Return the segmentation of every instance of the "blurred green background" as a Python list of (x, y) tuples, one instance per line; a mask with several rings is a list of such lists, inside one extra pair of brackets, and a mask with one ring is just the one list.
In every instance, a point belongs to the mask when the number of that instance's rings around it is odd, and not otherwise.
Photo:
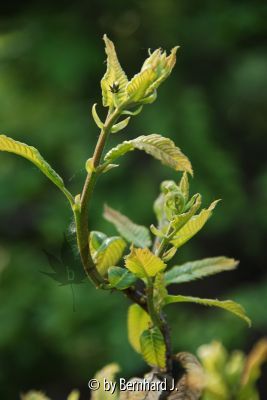
[[(195, 351), (200, 344), (219, 338), (229, 350), (238, 347), (248, 351), (254, 342), (267, 333), (267, 285), (266, 262), (267, 214), (267, 163), (266, 159), (267, 101), (266, 3), (258, 0), (207, 0), (203, 2), (182, 0), (112, 1), (87, 1), (54, 3), (48, 1), (1, 4), (0, 25), (0, 124), (2, 133), (37, 147), (41, 153), (63, 177), (72, 193), (79, 193), (85, 176), (84, 162), (92, 153), (98, 132), (91, 117), (91, 108), (94, 102), (102, 103), (99, 82), (105, 71), (102, 35), (106, 32), (115, 42), (122, 65), (130, 77), (137, 72), (149, 48), (181, 46), (176, 67), (168, 81), (160, 88), (157, 102), (146, 107), (127, 129), (112, 138), (112, 144), (145, 133), (160, 133), (173, 138), (191, 160), (195, 171), (191, 191), (202, 193), (205, 205), (217, 198), (223, 199), (206, 228), (179, 252), (174, 261), (179, 262), (224, 254), (241, 260), (238, 270), (179, 287), (181, 293), (208, 297), (231, 298), (243, 303), (253, 321), (253, 327), (248, 329), (243, 322), (224, 312), (187, 305), (173, 306), (169, 313), (175, 350)], [(128, 301), (118, 294), (109, 294), (96, 291), (88, 282), (74, 287), (77, 311), (73, 312), (71, 287), (60, 287), (39, 271), (50, 271), (43, 249), (59, 252), (64, 232), (68, 232), (72, 217), (66, 200), (34, 166), (17, 156), (1, 153), (0, 161), (0, 399), (17, 399), (19, 393), (32, 388), (45, 390), (48, 395), (62, 400), (72, 387), (82, 388), (84, 400), (88, 398), (87, 382), (97, 369), (112, 361), (120, 363), (123, 377), (144, 373), (146, 366), (128, 345), (126, 334), (126, 314)], [(138, 152), (123, 158), (120, 168), (109, 173), (98, 182), (90, 217), (91, 228), (115, 233), (101, 217), (104, 201), (128, 215), (138, 223), (147, 224), (154, 222), (152, 204), (162, 179), (177, 179), (177, 175), (150, 158)], [(260, 384), (264, 388), (264, 376)]]

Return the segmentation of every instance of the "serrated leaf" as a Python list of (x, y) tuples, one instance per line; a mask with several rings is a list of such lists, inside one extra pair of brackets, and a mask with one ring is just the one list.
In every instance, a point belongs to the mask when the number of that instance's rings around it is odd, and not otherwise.
[(148, 247), (152, 244), (150, 236), (149, 231), (145, 226), (138, 225), (133, 222), (127, 217), (115, 210), (105, 204), (104, 210), (103, 217), (114, 225), (122, 237), (123, 236), (128, 242), (140, 247)]
[(125, 128), (128, 124), (130, 120), (131, 117), (128, 117), (123, 120), (112, 126), (111, 131), (111, 133), (116, 133), (120, 131)]
[[(137, 102), (142, 100), (147, 94), (148, 89), (149, 89), (153, 82), (156, 78), (157, 74), (156, 73), (151, 67), (140, 72), (134, 76), (128, 84), (126, 88), (126, 89), (128, 96), (132, 101)], [(148, 93), (150, 94), (154, 91), (153, 90)]]
[(146, 330), (147, 330), (152, 323), (151, 319), (148, 313), (144, 310), (138, 305), (134, 304), (129, 307), (128, 312), (128, 319), (127, 323), (128, 327), (128, 338), (130, 343), (134, 349), (137, 353), (141, 353), (140, 338), (141, 334)]
[[(126, 87), (128, 83), (128, 79), (119, 62), (117, 56), (115, 48), (113, 43), (105, 34), (103, 38), (106, 46), (105, 49), (107, 56), (107, 70), (104, 76), (101, 81), (102, 94), (103, 98), (103, 105), (106, 107), (115, 107), (123, 102), (127, 98), (126, 91)], [(115, 83), (118, 87), (118, 92), (113, 94), (111, 89)]]
[(166, 264), (158, 257), (154, 254), (147, 248), (132, 248), (129, 255), (125, 257), (125, 265), (130, 271), (141, 279), (149, 277), (154, 277), (157, 273), (162, 271), (166, 268)]
[(96, 267), (98, 271), (102, 276), (106, 274), (109, 268), (110, 267), (116, 265), (121, 258), (126, 247), (125, 241), (120, 237), (112, 237), (105, 240), (94, 255), (93, 254), (93, 259), (96, 264)]
[(104, 385), (104, 381), (115, 382), (115, 378), (117, 374), (120, 370), (120, 368), (118, 364), (112, 363), (106, 366), (96, 373), (95, 377), (94, 378), (100, 385), (99, 389), (91, 392), (91, 400), (119, 400), (119, 396), (117, 388), (113, 394), (112, 391), (106, 391)]
[(150, 135), (144, 135), (132, 140), (123, 142), (116, 147), (112, 149), (107, 153), (105, 157), (105, 161), (113, 162), (117, 158), (122, 156), (126, 153), (135, 149), (143, 150), (148, 154), (159, 160), (164, 164), (172, 168), (177, 171), (186, 171), (193, 175), (192, 167), (190, 162), (188, 158), (183, 154), (179, 148), (175, 146), (174, 142), (170, 139), (157, 134), (152, 134)]
[(224, 301), (220, 301), (216, 299), (206, 299), (188, 296), (178, 295), (168, 295), (165, 300), (165, 304), (167, 305), (168, 304), (182, 302), (190, 302), (199, 304), (207, 306), (213, 306), (221, 308), (226, 310), (236, 315), (240, 318), (247, 322), (248, 325), (251, 326), (251, 322), (249, 318), (247, 317), (245, 312), (242, 306), (239, 304), (233, 301), (229, 300)]
[(216, 206), (219, 200), (218, 200), (216, 201), (215, 201), (210, 205), (208, 209), (204, 209), (197, 215), (192, 217), (178, 232), (171, 241), (172, 244), (177, 248), (181, 247), (184, 244), (189, 240), (197, 233), (200, 231), (207, 221), (212, 214), (212, 212)]
[(158, 328), (154, 327), (143, 332), (140, 338), (140, 342), (142, 355), (145, 360), (150, 366), (159, 368), (164, 370), (166, 365), (166, 348), (162, 334)]
[(62, 179), (52, 168), (44, 159), (36, 148), (27, 145), (21, 142), (12, 139), (4, 135), (0, 135), (0, 151), (4, 151), (13, 153), (23, 157), (27, 159), (37, 166), (47, 177), (49, 179), (63, 192), (68, 199), (71, 205), (73, 205), (73, 198), (72, 196), (65, 187)]
[(108, 279), (112, 287), (113, 287), (119, 290), (123, 290), (130, 287), (131, 286), (135, 283), (136, 279), (136, 277), (130, 272), (127, 269), (119, 267), (110, 267), (108, 270)]
[(167, 285), (174, 283), (180, 283), (187, 282), (202, 278), (206, 276), (213, 275), (219, 273), (223, 271), (227, 271), (235, 269), (239, 262), (237, 260), (221, 256), (222, 257), (218, 257), (208, 258), (200, 260), (189, 262), (182, 265), (172, 267), (171, 269), (165, 273), (165, 281)]

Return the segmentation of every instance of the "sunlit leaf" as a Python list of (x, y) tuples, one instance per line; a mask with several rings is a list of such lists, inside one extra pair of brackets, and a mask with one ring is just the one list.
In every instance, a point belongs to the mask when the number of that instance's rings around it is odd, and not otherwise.
[(105, 275), (111, 266), (115, 266), (122, 257), (124, 251), (126, 247), (125, 241), (120, 237), (112, 237), (105, 240), (104, 241), (95, 254), (93, 254), (93, 259), (96, 265), (98, 271), (101, 275)]
[(222, 257), (218, 257), (208, 258), (204, 259), (190, 262), (177, 266), (172, 267), (171, 269), (165, 273), (165, 281), (167, 285), (174, 283), (180, 283), (187, 282), (201, 278), (206, 276), (213, 275), (219, 273), (223, 271), (227, 271), (235, 269), (238, 264), (237, 260), (221, 256)]
[(95, 103), (92, 107), (92, 115), (95, 122), (97, 126), (101, 129), (102, 129), (104, 125), (100, 118), (99, 117), (96, 110), (97, 103)]
[(74, 390), (68, 395), (67, 400), (79, 400), (80, 396), (80, 394), (78, 390)]
[(128, 124), (130, 120), (130, 117), (128, 117), (123, 120), (112, 126), (111, 131), (112, 133), (116, 133), (120, 131), (125, 128)]
[(140, 278), (154, 277), (158, 272), (162, 271), (166, 268), (166, 264), (158, 257), (152, 253), (149, 249), (145, 248), (132, 248), (131, 252), (125, 259), (125, 264), (128, 269), (133, 273)]
[(215, 201), (210, 205), (208, 209), (204, 209), (197, 215), (192, 217), (178, 232), (171, 241), (171, 242), (177, 249), (189, 240), (197, 233), (200, 231), (207, 221), (212, 214), (212, 212), (214, 209), (219, 200)]
[(116, 388), (114, 393), (110, 391), (105, 390), (104, 383), (106, 381), (111, 382), (115, 382), (115, 378), (117, 374), (120, 370), (120, 368), (117, 364), (113, 363), (106, 366), (96, 373), (96, 374), (94, 378), (100, 385), (99, 389), (91, 392), (91, 400), (118, 400), (119, 396), (117, 388)]
[(148, 154), (159, 160), (164, 164), (178, 171), (186, 171), (192, 174), (193, 173), (191, 164), (188, 158), (183, 154), (179, 148), (175, 146), (174, 142), (170, 139), (157, 134), (152, 134), (150, 135), (144, 135), (132, 140), (123, 142), (116, 147), (112, 149), (107, 153), (105, 157), (105, 161), (113, 162), (114, 160), (128, 152), (135, 149), (143, 150)]
[(216, 299), (205, 299), (188, 296), (178, 295), (168, 295), (165, 300), (165, 304), (167, 305), (168, 304), (182, 302), (188, 302), (195, 303), (208, 306), (213, 306), (221, 308), (226, 310), (236, 315), (240, 318), (246, 321), (249, 326), (251, 326), (251, 322), (249, 318), (247, 317), (245, 312), (242, 306), (239, 304), (233, 301), (229, 300), (224, 301), (220, 301)]
[(123, 236), (128, 242), (140, 247), (147, 247), (151, 246), (151, 240), (150, 236), (149, 231), (145, 226), (138, 225), (133, 222), (127, 217), (112, 208), (105, 205), (103, 215), (105, 219), (113, 224), (116, 228), (122, 237)]
[(136, 277), (130, 272), (127, 269), (119, 267), (110, 267), (108, 271), (108, 279), (112, 287), (113, 287), (119, 290), (123, 290), (131, 286), (135, 283), (136, 279)]
[[(103, 38), (106, 46), (105, 49), (107, 56), (107, 70), (104, 76), (101, 81), (102, 94), (103, 98), (103, 105), (107, 107), (115, 107), (123, 102), (127, 98), (126, 91), (126, 87), (128, 83), (128, 80), (126, 75), (122, 69), (117, 57), (116, 51), (113, 43), (105, 34)], [(114, 84), (118, 87), (117, 93), (112, 93), (112, 88)]]
[(62, 179), (42, 157), (37, 149), (33, 147), (12, 139), (4, 135), (0, 135), (0, 151), (4, 151), (13, 153), (23, 157), (27, 159), (37, 166), (66, 196), (71, 204), (72, 205), (74, 201), (72, 196), (65, 187)]
[(145, 360), (150, 366), (155, 367), (162, 369), (165, 369), (166, 363), (166, 348), (162, 334), (158, 328), (154, 327), (144, 331), (140, 337), (141, 351), (142, 355)]
[(136, 352), (141, 353), (140, 341), (140, 337), (143, 332), (148, 329), (151, 324), (152, 324), (151, 319), (148, 313), (142, 309), (139, 305), (135, 304), (134, 304), (129, 307), (128, 312), (128, 338), (130, 343), (135, 350)]

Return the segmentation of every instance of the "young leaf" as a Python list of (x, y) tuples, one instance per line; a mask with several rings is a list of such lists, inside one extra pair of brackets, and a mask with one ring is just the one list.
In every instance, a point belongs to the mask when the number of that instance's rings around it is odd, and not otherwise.
[(50, 400), (44, 393), (35, 391), (31, 391), (25, 394), (22, 394), (21, 399), (22, 400)]
[(135, 304), (134, 304), (129, 307), (128, 312), (128, 338), (130, 343), (134, 349), (137, 353), (141, 353), (140, 341), (140, 337), (143, 332), (149, 328), (149, 327), (152, 323), (151, 319), (148, 313), (142, 309), (139, 305)]
[(108, 271), (108, 279), (112, 287), (113, 287), (119, 290), (123, 290), (133, 285), (135, 282), (137, 278), (130, 272), (127, 269), (119, 267), (110, 267)]
[(165, 301), (166, 306), (168, 304), (180, 302), (190, 302), (204, 305), (209, 306), (213, 306), (221, 308), (226, 310), (236, 315), (247, 322), (249, 326), (251, 326), (251, 322), (249, 318), (247, 316), (242, 306), (239, 304), (233, 301), (229, 300), (224, 301), (220, 301), (216, 299), (205, 299), (188, 296), (178, 295), (168, 295), (165, 300)]
[(122, 143), (108, 152), (105, 157), (105, 161), (113, 162), (117, 158), (123, 155), (127, 152), (136, 149), (143, 150), (148, 154), (159, 160), (164, 164), (172, 168), (177, 171), (185, 171), (193, 174), (192, 166), (188, 158), (183, 154), (179, 148), (175, 146), (174, 142), (170, 139), (157, 134), (151, 134), (151, 135), (136, 137), (138, 138), (128, 141)]
[(111, 382), (115, 382), (115, 377), (120, 370), (120, 368), (117, 364), (113, 363), (109, 364), (96, 373), (96, 374), (94, 378), (100, 385), (99, 389), (97, 390), (92, 391), (91, 395), (91, 399), (94, 400), (117, 400), (119, 399), (119, 395), (117, 389), (114, 392), (105, 390), (104, 383), (105, 380)]
[[(101, 81), (102, 94), (103, 98), (103, 105), (106, 107), (115, 107), (120, 104), (125, 100), (127, 96), (126, 91), (126, 87), (128, 83), (128, 80), (126, 75), (122, 69), (117, 57), (116, 51), (113, 43), (105, 34), (103, 38), (106, 46), (105, 49), (107, 56), (107, 70), (104, 76)], [(113, 90), (114, 84), (118, 88), (114, 94)]]
[(152, 90), (148, 93), (147, 92), (153, 82), (156, 78), (156, 72), (152, 69), (145, 69), (134, 76), (130, 82), (128, 84), (126, 88), (128, 96), (132, 101), (137, 102), (142, 101), (146, 94), (151, 94), (154, 91)]
[(65, 187), (62, 179), (42, 157), (37, 149), (33, 147), (12, 139), (4, 135), (0, 135), (0, 151), (4, 151), (13, 153), (23, 157), (27, 159), (37, 166), (41, 170), (65, 195), (69, 201), (72, 206), (74, 202), (72, 195), (69, 192)]
[(79, 400), (80, 396), (80, 394), (78, 390), (74, 390), (68, 395), (67, 400)]
[(112, 237), (105, 240), (97, 251), (93, 256), (94, 261), (96, 264), (97, 269), (101, 275), (105, 275), (110, 267), (116, 265), (121, 258), (125, 249), (126, 245), (125, 241), (120, 237)]
[(158, 272), (162, 271), (166, 268), (166, 264), (158, 257), (152, 253), (149, 249), (145, 248), (132, 248), (131, 253), (125, 257), (125, 265), (130, 271), (141, 279), (149, 277), (155, 277)]
[(206, 259), (189, 262), (179, 266), (175, 266), (170, 270), (165, 273), (165, 281), (167, 285), (174, 283), (179, 283), (188, 282), (194, 280), (199, 279), (203, 277), (216, 274), (223, 271), (227, 271), (235, 269), (239, 262), (236, 260), (221, 256), (221, 257), (206, 258)]
[(111, 129), (111, 133), (116, 133), (125, 128), (128, 124), (130, 120), (130, 117), (127, 117), (127, 118), (121, 121), (114, 125), (113, 126)]
[(102, 129), (104, 125), (100, 118), (99, 117), (96, 110), (97, 103), (95, 103), (92, 107), (92, 115), (95, 122), (97, 126), (101, 129)]
[[(267, 362), (267, 339), (265, 338), (259, 341), (254, 347), (248, 356), (246, 362), (245, 367), (243, 373), (241, 385), (242, 385), (241, 394), (245, 394), (245, 391), (254, 386), (256, 382), (259, 378), (261, 374), (260, 369), (263, 363)], [(245, 396), (240, 398), (245, 399)]]
[(142, 110), (143, 106), (139, 106), (136, 110), (133, 111), (127, 110), (122, 111), (122, 114), (125, 115), (135, 116), (139, 114)]
[(108, 238), (107, 235), (101, 232), (97, 231), (91, 231), (89, 236), (89, 240), (90, 252), (94, 255), (100, 247), (104, 241), (105, 240)]
[(103, 217), (114, 225), (122, 237), (123, 236), (128, 242), (140, 247), (147, 247), (151, 246), (151, 240), (150, 236), (149, 231), (146, 227), (138, 225), (134, 223), (127, 217), (115, 210), (105, 205), (104, 210)]
[(210, 205), (208, 209), (204, 209), (197, 215), (192, 217), (178, 232), (171, 241), (172, 244), (177, 248), (181, 247), (184, 244), (189, 240), (197, 233), (200, 231), (207, 221), (212, 214), (212, 212), (217, 204), (219, 200), (218, 200), (216, 201), (215, 201)]
[(166, 365), (166, 357), (165, 359), (166, 348), (162, 334), (158, 328), (154, 327), (144, 331), (140, 337), (141, 351), (144, 359), (150, 366), (159, 368), (164, 370)]
[(179, 187), (185, 199), (185, 202), (187, 202), (189, 197), (189, 184), (188, 177), (186, 172), (184, 172), (179, 184)]
[(167, 297), (168, 293), (166, 289), (165, 279), (164, 278), (164, 274), (162, 273), (158, 273), (156, 276), (154, 284), (154, 289), (153, 294), (155, 307), (159, 312), (164, 304), (165, 298)]

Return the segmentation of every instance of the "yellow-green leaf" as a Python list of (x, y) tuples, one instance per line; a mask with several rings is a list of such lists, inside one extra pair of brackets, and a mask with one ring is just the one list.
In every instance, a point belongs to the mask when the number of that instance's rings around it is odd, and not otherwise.
[(111, 287), (115, 288), (119, 290), (124, 290), (128, 288), (134, 284), (137, 278), (129, 271), (125, 268), (118, 267), (114, 266), (113, 266), (108, 269), (108, 279), (110, 283)]
[(137, 149), (145, 151), (148, 154), (159, 160), (164, 164), (172, 168), (177, 171), (186, 171), (193, 175), (192, 167), (190, 162), (188, 158), (183, 154), (179, 148), (175, 146), (174, 142), (170, 139), (157, 134), (153, 134), (149, 135), (144, 135), (132, 140), (123, 142), (116, 147), (112, 149), (107, 153), (105, 157), (105, 161), (113, 162), (117, 158), (132, 150)]
[(129, 97), (132, 101), (137, 102), (142, 101), (142, 99), (146, 96), (144, 95), (150, 94), (153, 90), (148, 93), (147, 92), (152, 84), (155, 80), (157, 76), (156, 72), (151, 68), (147, 68), (134, 76), (130, 82), (128, 84), (126, 88), (127, 93)]
[(159, 368), (164, 370), (166, 365), (166, 348), (162, 334), (158, 328), (154, 327), (144, 331), (140, 337), (141, 351), (144, 359), (150, 366)]
[(21, 399), (22, 400), (50, 400), (44, 393), (37, 391), (31, 391), (25, 394), (22, 394)]
[(133, 222), (127, 217), (112, 208), (105, 205), (103, 215), (106, 220), (112, 223), (120, 234), (122, 236), (130, 243), (135, 245), (139, 247), (148, 247), (152, 245), (150, 236), (149, 231), (145, 226), (138, 225)]
[(168, 304), (182, 302), (190, 302), (199, 304), (207, 306), (213, 306), (221, 308), (226, 310), (236, 315), (240, 318), (246, 321), (249, 326), (251, 326), (251, 322), (249, 318), (247, 316), (245, 312), (245, 311), (241, 305), (233, 301), (229, 300), (224, 301), (220, 301), (216, 299), (206, 299), (180, 295), (170, 295), (166, 297), (165, 302), (166, 306)]
[(78, 390), (74, 390), (68, 395), (67, 400), (79, 400), (80, 396), (80, 394)]
[(104, 381), (115, 382), (115, 378), (117, 374), (120, 370), (120, 368), (117, 364), (113, 363), (112, 363), (99, 370), (96, 374), (94, 378), (100, 385), (99, 389), (97, 390), (92, 391), (91, 395), (91, 399), (94, 400), (118, 400), (119, 398), (118, 390), (116, 389), (114, 393), (110, 391), (105, 390), (104, 385)]
[(171, 242), (177, 249), (189, 240), (197, 233), (200, 231), (207, 221), (212, 214), (212, 212), (214, 209), (219, 200), (215, 201), (210, 205), (208, 209), (204, 209), (197, 215), (192, 217), (178, 232), (171, 241)]
[(190, 262), (177, 266), (172, 267), (170, 270), (165, 273), (165, 281), (167, 285), (174, 283), (179, 283), (188, 282), (194, 280), (199, 279), (203, 277), (213, 275), (219, 273), (223, 271), (227, 271), (235, 269), (239, 262), (237, 260), (221, 256), (222, 257), (214, 257)]
[(152, 322), (150, 317), (149, 314), (138, 305), (134, 304), (129, 307), (128, 312), (128, 323), (127, 321), (128, 329), (128, 338), (130, 343), (135, 350), (136, 352), (141, 353), (140, 341), (140, 337), (143, 332), (148, 329)]
[(62, 179), (44, 159), (36, 148), (27, 145), (18, 141), (16, 141), (4, 135), (0, 135), (0, 151), (4, 151), (13, 153), (23, 157), (27, 159), (37, 166), (41, 170), (65, 195), (68, 199), (72, 206), (74, 202), (72, 196), (65, 187)]
[(110, 267), (116, 265), (121, 258), (125, 249), (126, 245), (125, 241), (120, 237), (112, 237), (105, 240), (94, 255), (93, 254), (93, 259), (96, 265), (98, 271), (101, 275), (105, 275)]
[(131, 252), (125, 259), (125, 264), (128, 269), (133, 273), (140, 278), (154, 277), (158, 272), (162, 271), (166, 268), (166, 264), (158, 257), (152, 253), (149, 249), (145, 248), (132, 248)]
[[(115, 107), (123, 102), (127, 98), (126, 91), (126, 87), (128, 83), (128, 79), (119, 62), (117, 56), (115, 48), (113, 43), (105, 34), (103, 38), (106, 46), (105, 49), (107, 56), (107, 70), (104, 76), (101, 81), (102, 94), (103, 98), (103, 105), (106, 107)], [(115, 85), (118, 89), (115, 94), (112, 91), (112, 87)]]

